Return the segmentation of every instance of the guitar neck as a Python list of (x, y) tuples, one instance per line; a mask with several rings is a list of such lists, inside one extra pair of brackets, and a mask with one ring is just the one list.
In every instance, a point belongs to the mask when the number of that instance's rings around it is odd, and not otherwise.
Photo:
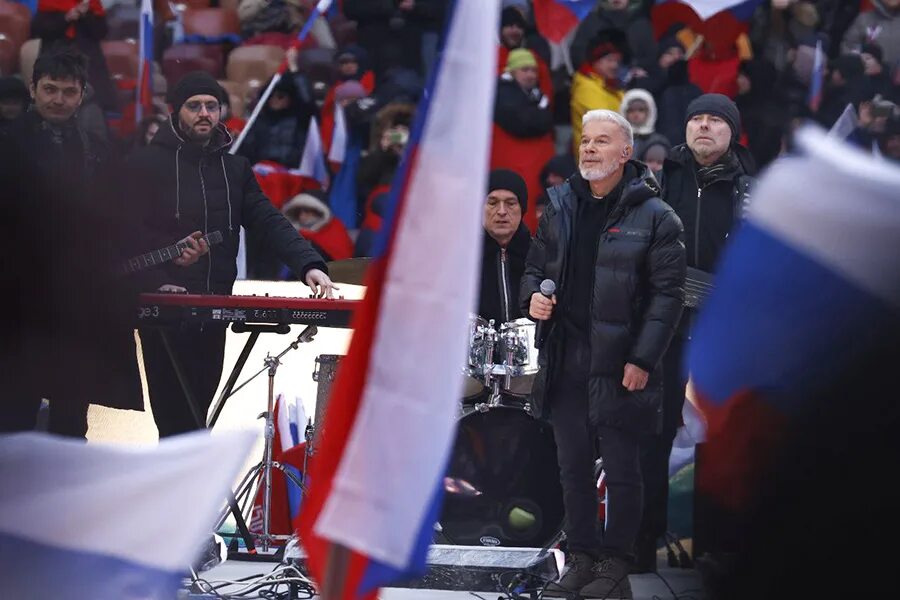
[(685, 283), (685, 293), (684, 306), (691, 308), (698, 308), (713, 290), (713, 277), (711, 273), (705, 272), (695, 268), (688, 267)]
[[(129, 274), (164, 263), (179, 257), (185, 249), (191, 247), (184, 240), (170, 246), (149, 252), (132, 258), (123, 264), (124, 273)], [(220, 231), (216, 231), (200, 238), (210, 246), (222, 241), (222, 235)]]

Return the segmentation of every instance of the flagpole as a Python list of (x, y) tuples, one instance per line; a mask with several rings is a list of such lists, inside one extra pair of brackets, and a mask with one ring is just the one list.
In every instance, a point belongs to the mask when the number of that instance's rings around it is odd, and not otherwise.
[[(229, 154), (236, 154), (256, 120), (263, 107), (266, 103), (274, 88), (283, 75), (287, 68), (287, 60), (285, 59), (280, 66), (278, 71), (272, 78), (271, 82), (261, 95), (254, 109), (238, 137), (229, 150)], [(320, 15), (327, 11), (333, 0), (320, 0), (297, 37), (297, 44), (302, 43), (308, 36), (314, 23)]]
[(344, 595), (344, 588), (347, 576), (349, 564), (349, 549), (341, 544), (337, 543), (332, 543), (329, 549), (324, 575), (320, 592), (320, 598), (323, 600), (341, 600)]
[[(287, 68), (287, 60), (286, 57), (273, 77), (269, 85), (260, 97), (250, 117), (234, 142), (229, 149), (229, 154), (233, 155), (237, 153), (273, 90)], [(314, 23), (320, 15), (324, 14), (330, 7), (332, 0), (320, 0), (298, 35), (297, 44), (302, 43), (309, 34)], [(246, 235), (244, 228), (241, 226), (237, 262), (237, 279), (247, 279)]]

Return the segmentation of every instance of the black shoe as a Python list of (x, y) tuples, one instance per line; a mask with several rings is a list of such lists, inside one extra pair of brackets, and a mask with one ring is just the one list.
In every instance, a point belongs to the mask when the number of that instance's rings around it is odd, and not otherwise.
[(575, 597), (584, 586), (592, 581), (594, 577), (592, 570), (595, 562), (589, 555), (581, 552), (573, 552), (567, 557), (566, 564), (562, 575), (558, 581), (552, 582), (545, 587), (542, 597), (555, 598), (562, 598)]
[(639, 574), (654, 573), (658, 571), (657, 556), (657, 538), (639, 537), (635, 544), (635, 554), (636, 558), (631, 567), (631, 574)]
[(628, 577), (630, 568), (629, 562), (624, 559), (616, 557), (607, 557), (595, 563), (592, 570), (593, 580), (580, 590), (581, 596), (585, 599), (629, 600), (633, 598), (632, 591)]

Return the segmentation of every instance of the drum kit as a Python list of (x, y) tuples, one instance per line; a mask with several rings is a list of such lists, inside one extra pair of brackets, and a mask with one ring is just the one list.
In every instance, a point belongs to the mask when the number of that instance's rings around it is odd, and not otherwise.
[(472, 315), (469, 324), (469, 344), (467, 362), (463, 369), (466, 383), (455, 443), (446, 479), (446, 496), (439, 524), (440, 536), (450, 543), (464, 545), (539, 547), (551, 544), (560, 536), (564, 514), (553, 433), (549, 426), (532, 415), (529, 396), (533, 379), (538, 370), (537, 351), (534, 346), (535, 324), (527, 319), (520, 319), (495, 326), (494, 322)]
[[(445, 481), (445, 499), (437, 530), (436, 542), (472, 546), (549, 547), (562, 540), (564, 512), (555, 443), (551, 426), (533, 415), (530, 400), (531, 387), (538, 370), (538, 351), (535, 347), (535, 323), (525, 318), (497, 324), (472, 314), (469, 320), (467, 357), (461, 370), (464, 382), (457, 433)], [(315, 420), (319, 424), (341, 356), (321, 355), (316, 360), (314, 379), (318, 384)], [(336, 279), (345, 283), (362, 284), (369, 259), (352, 259), (328, 264)], [(604, 487), (602, 475), (598, 481), (598, 492), (603, 496)]]

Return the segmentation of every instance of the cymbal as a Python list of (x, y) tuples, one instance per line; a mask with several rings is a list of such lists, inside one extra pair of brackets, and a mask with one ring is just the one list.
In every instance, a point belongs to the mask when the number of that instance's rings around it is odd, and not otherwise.
[(366, 271), (373, 259), (369, 257), (353, 258), (343, 260), (333, 261), (326, 263), (329, 271), (329, 276), (334, 282), (355, 285), (363, 285)]

